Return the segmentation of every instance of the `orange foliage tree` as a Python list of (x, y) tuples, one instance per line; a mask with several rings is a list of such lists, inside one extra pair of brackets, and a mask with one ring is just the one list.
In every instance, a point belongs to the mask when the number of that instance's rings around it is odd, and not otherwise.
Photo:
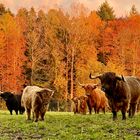
[(20, 27), (16, 21), (15, 18), (10, 15), (11, 14), (5, 13), (7, 14), (3, 14), (0, 18), (0, 32), (1, 36), (0, 45), (1, 52), (0, 50), (1, 56), (0, 74), (1, 76), (1, 90), (6, 91), (11, 91), (20, 92), (23, 82), (24, 83), (22, 75), (22, 57), (24, 53), (22, 48), (24, 44), (24, 40), (22, 32)]
[[(10, 11), (5, 10), (3, 5), (0, 5), (0, 63), (0, 86), (2, 91), (7, 91), (22, 92), (24, 85), (36, 85), (49, 87), (55, 90), (55, 95), (54, 100), (58, 103), (62, 110), (70, 110), (66, 107), (71, 98), (84, 94), (82, 89), (78, 86), (78, 82), (85, 83), (94, 82), (89, 80), (89, 73), (98, 74), (107, 71), (113, 71), (120, 74), (140, 76), (140, 70), (139, 66), (140, 62), (139, 58), (140, 52), (140, 16), (133, 5), (129, 16), (124, 18), (115, 18), (113, 9), (107, 6), (106, 10), (103, 12), (101, 6), (98, 12), (94, 11), (88, 12), (87, 8), (82, 4), (76, 2), (72, 4), (70, 11), (70, 15), (66, 14), (60, 9), (50, 9), (46, 15), (41, 9), (38, 13), (33, 7), (29, 11), (25, 8), (21, 8), (15, 17)], [(105, 17), (101, 19), (101, 16), (105, 13), (108, 8), (110, 9), (111, 18)], [(105, 1), (105, 6), (108, 5)]]

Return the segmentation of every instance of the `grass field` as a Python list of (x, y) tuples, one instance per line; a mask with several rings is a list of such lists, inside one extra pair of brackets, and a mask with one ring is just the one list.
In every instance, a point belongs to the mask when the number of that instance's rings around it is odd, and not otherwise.
[(112, 115), (111, 113), (101, 114), (103, 113), (98, 114), (88, 115), (74, 115), (73, 113), (61, 112), (47, 112), (45, 117), (45, 121), (43, 122), (40, 121), (36, 123), (31, 121), (26, 121), (26, 117), (24, 113), (24, 115), (15, 115), (15, 114), (11, 116), (8, 111), (0, 111), (0, 140), (15, 140), (19, 139), (26, 140), (136, 140), (140, 139), (140, 114), (138, 114), (132, 119), (128, 118), (126, 121), (122, 121), (121, 118), (121, 114), (119, 114), (118, 119), (117, 121), (112, 121)]

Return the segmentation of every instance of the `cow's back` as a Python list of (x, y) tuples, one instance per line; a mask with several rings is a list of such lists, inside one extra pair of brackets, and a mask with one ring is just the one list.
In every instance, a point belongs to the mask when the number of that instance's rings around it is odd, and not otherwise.
[(31, 108), (33, 102), (37, 96), (36, 92), (38, 92), (42, 90), (42, 89), (36, 86), (27, 86), (23, 91), (22, 100), (21, 98), (22, 106), (26, 107), (25, 106), (27, 107), (25, 108)]
[(126, 78), (126, 82), (127, 82), (130, 88), (131, 99), (131, 103), (137, 103), (140, 96), (140, 80), (138, 78), (134, 77), (130, 76), (132, 77), (128, 76), (126, 77), (124, 78)]
[(97, 108), (100, 106), (101, 98), (101, 96), (100, 89), (97, 88), (94, 90), (93, 91), (91, 94), (91, 101), (93, 105), (94, 107), (94, 105), (98, 107)]
[(101, 101), (100, 104), (100, 108), (104, 108), (110, 106), (108, 104), (108, 100), (104, 92), (100, 90)]

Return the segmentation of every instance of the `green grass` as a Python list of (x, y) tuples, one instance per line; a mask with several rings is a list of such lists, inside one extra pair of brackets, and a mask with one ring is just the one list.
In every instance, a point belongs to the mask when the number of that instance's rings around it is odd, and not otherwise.
[(43, 122), (39, 121), (39, 122), (26, 121), (26, 117), (24, 113), (24, 115), (15, 115), (15, 114), (11, 116), (8, 111), (0, 111), (0, 140), (14, 140), (22, 138), (24, 140), (136, 140), (140, 139), (140, 114), (138, 114), (133, 118), (127, 118), (126, 122), (121, 120), (121, 114), (118, 115), (118, 120), (116, 121), (112, 121), (112, 115), (111, 113), (101, 114), (103, 113), (98, 114), (88, 115), (74, 115), (73, 113), (61, 112), (47, 112), (45, 117), (45, 121)]

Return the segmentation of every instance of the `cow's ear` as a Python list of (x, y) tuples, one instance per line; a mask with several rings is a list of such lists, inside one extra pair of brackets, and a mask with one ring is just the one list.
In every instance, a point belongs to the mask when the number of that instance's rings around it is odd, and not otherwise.
[(10, 93), (9, 93), (8, 97), (10, 97), (10, 98), (14, 96), (14, 94)]
[(14, 95), (15, 94), (10, 94), (10, 97), (13, 97)]

